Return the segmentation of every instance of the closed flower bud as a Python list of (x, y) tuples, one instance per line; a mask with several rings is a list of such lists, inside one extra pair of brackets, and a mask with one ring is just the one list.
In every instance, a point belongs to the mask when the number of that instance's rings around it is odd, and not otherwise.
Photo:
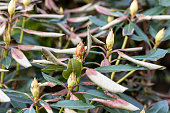
[(106, 43), (107, 49), (112, 50), (112, 48), (114, 44), (114, 34), (112, 29), (111, 29), (106, 39)]
[(15, 12), (15, 3), (16, 5), (15, 0), (11, 0), (8, 5), (8, 11), (10, 15), (13, 15)]
[(31, 91), (31, 92), (34, 98), (34, 102), (37, 103), (38, 101), (39, 95), (40, 87), (36, 78), (35, 77), (31, 84), (31, 89), (30, 87)]
[(154, 48), (156, 48), (161, 40), (162, 40), (165, 34), (165, 29), (163, 28), (156, 34), (155, 39), (155, 44)]
[(62, 7), (60, 7), (59, 11), (60, 9), (60, 14), (63, 14), (64, 12)]
[(134, 17), (138, 9), (138, 4), (137, 0), (133, 0), (133, 1), (130, 6), (130, 12), (132, 19)]
[(9, 45), (11, 40), (9, 32), (6, 30), (4, 35), (3, 38), (4, 42)]
[(109, 15), (107, 19), (108, 23), (109, 23), (113, 21), (114, 17), (110, 16)]
[(76, 74), (73, 72), (72, 72), (69, 77), (67, 81), (68, 85), (69, 92), (70, 91), (71, 91), (75, 85), (76, 83)]
[(23, 3), (26, 8), (29, 4), (30, 4), (31, 0), (23, 0)]
[(76, 55), (77, 61), (78, 59), (81, 63), (82, 62), (84, 54), (85, 51), (83, 42), (81, 40), (77, 46), (76, 51)]

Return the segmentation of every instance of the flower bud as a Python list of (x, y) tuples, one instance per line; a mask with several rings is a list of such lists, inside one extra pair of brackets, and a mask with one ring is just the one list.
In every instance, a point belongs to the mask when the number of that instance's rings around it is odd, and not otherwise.
[(112, 29), (111, 29), (106, 39), (106, 43), (107, 49), (112, 50), (112, 49), (114, 42), (114, 34)]
[(110, 16), (109, 15), (107, 19), (108, 23), (109, 23), (113, 21), (114, 17)]
[(60, 7), (59, 10), (60, 10), (60, 14), (63, 14), (64, 12), (62, 7)]
[(69, 77), (67, 81), (68, 85), (68, 90), (71, 91), (76, 83), (76, 74), (73, 72), (72, 72)]
[(155, 39), (155, 45), (157, 46), (159, 43), (163, 38), (165, 34), (165, 28), (163, 28), (156, 34)]
[(15, 6), (16, 2), (15, 4), (16, 1), (15, 0), (11, 0), (8, 5), (8, 11), (10, 15), (13, 15), (15, 12)]
[(10, 44), (11, 38), (9, 33), (6, 29), (4, 36), (3, 37), (4, 42), (9, 45)]
[(133, 0), (133, 1), (130, 6), (130, 12), (132, 19), (134, 17), (138, 9), (138, 4), (137, 0)]
[(29, 4), (30, 4), (31, 0), (23, 0), (23, 3), (26, 8)]
[(35, 77), (31, 84), (31, 89), (30, 87), (31, 91), (31, 92), (34, 98), (34, 102), (37, 103), (38, 101), (39, 95), (40, 87), (36, 78)]
[(85, 51), (83, 42), (81, 40), (77, 46), (76, 51), (76, 55), (77, 61), (78, 59), (81, 63), (82, 62), (84, 54)]

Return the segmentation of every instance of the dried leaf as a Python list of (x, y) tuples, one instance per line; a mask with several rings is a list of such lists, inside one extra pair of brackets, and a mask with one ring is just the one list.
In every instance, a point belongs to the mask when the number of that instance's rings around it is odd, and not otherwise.
[(63, 90), (57, 92), (51, 95), (58, 96), (65, 96), (67, 94), (68, 90), (67, 89), (63, 89)]
[[(77, 34), (77, 36), (82, 37), (86, 37), (88, 35), (88, 31), (86, 32), (85, 32)], [(96, 27), (96, 28), (90, 30), (90, 34), (92, 34), (96, 32), (99, 28), (100, 27)]]
[(64, 108), (64, 113), (78, 113), (76, 111), (66, 108)]
[(24, 67), (27, 68), (32, 66), (28, 60), (22, 52), (23, 51), (18, 50), (20, 49), (11, 48), (11, 52), (12, 56), (16, 62), (17, 62)]
[(116, 93), (121, 93), (128, 89), (129, 88), (127, 88), (116, 83), (104, 75), (93, 69), (88, 69), (87, 68), (86, 73), (89, 79), (102, 88), (111, 92)]
[(61, 100), (61, 98), (52, 98), (54, 99), (48, 99), (44, 101), (46, 102), (56, 102)]
[(70, 99), (71, 100), (78, 100), (80, 99), (73, 94), (71, 94)]
[(147, 68), (151, 70), (159, 69), (162, 70), (166, 68), (166, 67), (154, 64), (146, 62), (141, 61), (134, 59), (127, 55), (119, 51), (118, 50), (118, 54), (122, 57), (132, 62)]

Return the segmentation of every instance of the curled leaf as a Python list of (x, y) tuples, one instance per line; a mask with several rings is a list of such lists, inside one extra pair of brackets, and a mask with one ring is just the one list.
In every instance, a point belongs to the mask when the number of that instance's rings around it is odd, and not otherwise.
[(85, 22), (86, 21), (89, 19), (89, 16), (84, 16), (86, 17), (77, 17), (67, 18), (67, 21), (73, 23)]
[(48, 113), (53, 113), (53, 112), (49, 104), (46, 102), (42, 100), (40, 100), (39, 103), (44, 107), (47, 112)]
[(0, 69), (0, 72), (8, 72), (10, 70)]
[(129, 88), (127, 88), (116, 83), (104, 75), (93, 69), (88, 69), (87, 68), (86, 73), (89, 79), (102, 88), (111, 92), (116, 93), (121, 93), (128, 89)]
[(64, 17), (64, 15), (50, 14), (24, 14), (22, 15), (30, 18), (51, 18), (60, 19)]
[(104, 58), (106, 59), (102, 60), (100, 67), (105, 66), (111, 66), (111, 65), (108, 59)]
[(64, 108), (64, 113), (78, 113), (76, 111), (66, 108)]
[(31, 34), (36, 35), (42, 37), (60, 37), (64, 35), (65, 34), (51, 32), (44, 32), (31, 30), (25, 29), (20, 29), (29, 34)]
[(23, 51), (18, 50), (20, 49), (11, 48), (11, 52), (12, 56), (16, 62), (17, 62), (24, 67), (27, 68), (32, 66), (26, 57), (22, 52)]
[(141, 61), (134, 59), (127, 55), (119, 51), (118, 50), (118, 54), (122, 57), (132, 62), (147, 68), (151, 70), (159, 69), (162, 70), (166, 68), (166, 67), (154, 64), (146, 62)]
[(6, 22), (4, 22), (4, 23), (0, 25), (0, 36), (4, 33), (6, 26)]
[(81, 40), (81, 38), (73, 32), (71, 32), (70, 35), (70, 39), (74, 45), (77, 45)]
[(105, 30), (116, 24), (117, 24), (127, 19), (129, 17), (126, 15), (121, 17), (120, 17), (116, 19), (111, 22), (100, 28), (101, 30)]
[(88, 55), (91, 48), (92, 42), (91, 34), (90, 33), (90, 29), (88, 25), (87, 30), (88, 31), (87, 34), (88, 32), (87, 37), (87, 51), (85, 56), (87, 56)]
[(67, 67), (67, 64), (64, 63), (59, 60), (48, 50), (44, 48), (42, 48), (42, 52), (45, 57), (50, 61), (54, 63), (56, 65), (62, 65), (66, 67)]

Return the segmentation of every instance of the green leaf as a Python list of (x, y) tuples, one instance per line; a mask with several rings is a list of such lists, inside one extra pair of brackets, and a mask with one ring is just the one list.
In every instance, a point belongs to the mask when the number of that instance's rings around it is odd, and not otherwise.
[(143, 38), (140, 36), (138, 36), (134, 34), (128, 38), (132, 38), (130, 39), (137, 41), (143, 41)]
[(57, 84), (62, 85), (62, 82), (60, 81), (56, 78), (50, 76), (42, 72), (42, 74), (45, 80), (48, 80), (46, 81), (51, 82)]
[(168, 53), (170, 53), (170, 48), (167, 49)]
[(90, 16), (89, 18), (91, 22), (98, 26), (103, 26), (107, 24), (106, 22), (99, 19), (93, 16)]
[(31, 108), (30, 108), (23, 112), (26, 113), (36, 113), (36, 112), (32, 106)]
[(169, 109), (169, 107), (167, 101), (162, 101), (158, 102), (151, 107), (146, 113), (167, 113)]
[(53, 72), (57, 70), (58, 71), (64, 70), (65, 67), (56, 65), (51, 65), (49, 66), (48, 66), (42, 69), (43, 72), (49, 73)]
[(147, 55), (141, 56), (132, 56), (132, 58), (137, 59), (144, 59), (154, 61), (160, 60), (159, 59), (164, 57), (168, 51), (163, 49), (156, 49), (158, 50), (153, 49), (149, 51)]
[(99, 67), (94, 69), (100, 72), (106, 73), (111, 72), (116, 72), (125, 71), (138, 70), (149, 70), (147, 68), (143, 67), (138, 67), (127, 64), (123, 65), (124, 64), (119, 64), (119, 65), (105, 66)]
[(72, 59), (70, 60), (69, 60), (67, 68), (67, 70), (64, 70), (62, 74), (65, 79), (69, 78), (69, 76), (73, 71), (75, 73), (77, 77), (81, 75), (82, 65), (77, 59)]
[(56, 103), (51, 105), (52, 106), (62, 107), (72, 109), (83, 110), (87, 110), (91, 108), (95, 108), (95, 106), (85, 103), (84, 103), (80, 100), (62, 100), (64, 101), (60, 101)]
[(135, 24), (132, 22), (131, 23), (133, 27), (134, 27), (135, 31), (138, 35), (139, 36), (147, 43), (150, 45), (149, 39), (145, 33)]
[(132, 35), (134, 30), (133, 26), (130, 24), (129, 24), (125, 25), (125, 27), (123, 29), (123, 36)]
[(167, 7), (170, 6), (170, 1), (168, 0), (159, 0), (159, 5)]
[(87, 100), (95, 98), (108, 99), (114, 99), (110, 97), (103, 92), (103, 90), (99, 89), (100, 90), (96, 89), (91, 89), (89, 90), (88, 90), (85, 92), (83, 94), (86, 99)]
[(7, 56), (1, 60), (1, 64), (3, 64), (8, 70), (9, 65), (10, 67), (11, 61), (11, 57)]
[[(164, 12), (164, 7), (158, 6), (160, 7), (155, 7), (147, 10), (142, 13), (145, 15), (158, 15)], [(161, 1), (162, 0), (160, 0), (160, 1)]]
[(155, 37), (157, 33), (157, 32), (151, 25), (149, 28), (149, 32), (154, 39)]

